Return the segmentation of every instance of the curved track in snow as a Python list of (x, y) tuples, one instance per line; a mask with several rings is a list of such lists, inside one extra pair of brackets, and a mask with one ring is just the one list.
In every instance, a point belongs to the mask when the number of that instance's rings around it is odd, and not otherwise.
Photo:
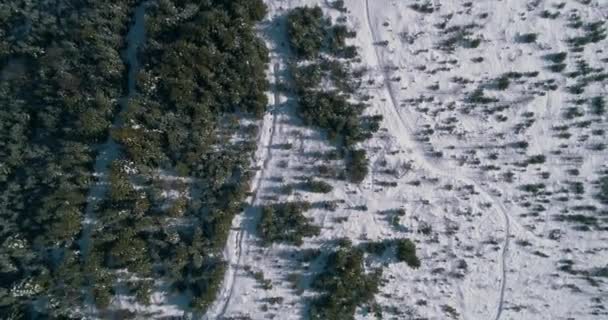
[[(504, 205), (501, 201), (483, 189), (481, 185), (471, 178), (462, 174), (460, 169), (446, 168), (435, 159), (429, 159), (424, 149), (412, 138), (414, 131), (411, 124), (401, 114), (397, 109), (399, 104), (394, 91), (392, 87), (389, 74), (383, 63), (378, 47), (372, 43), (378, 66), (382, 69), (384, 85), (389, 96), (390, 105), (387, 109), (386, 104), (381, 105), (380, 110), (384, 117), (384, 121), (390, 128), (389, 130), (399, 138), (398, 140), (405, 149), (412, 148), (411, 156), (416, 160), (416, 162), (429, 171), (441, 176), (455, 179), (475, 187), (483, 198), (487, 201), (493, 204), (493, 208), (501, 214), (504, 220), (505, 235), (501, 255), (501, 279), (499, 297), (496, 309), (495, 320), (499, 320), (503, 310), (504, 300), (507, 278), (506, 263), (510, 239), (510, 217)], [(366, 23), (374, 43), (381, 41), (381, 40), (372, 22), (369, 0), (365, 0), (365, 17)]]

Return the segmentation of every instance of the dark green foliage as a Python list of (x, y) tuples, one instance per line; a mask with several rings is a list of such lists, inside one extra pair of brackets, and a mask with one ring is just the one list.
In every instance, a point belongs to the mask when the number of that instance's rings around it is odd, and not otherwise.
[(438, 48), (448, 52), (453, 52), (457, 46), (465, 48), (477, 48), (481, 43), (481, 39), (473, 34), (473, 30), (479, 27), (479, 25), (475, 23), (472, 23), (464, 25), (457, 25), (451, 26), (442, 31), (446, 34), (446, 38), (442, 39), (438, 44)]
[(329, 29), (330, 36), (329, 37), (329, 52), (337, 57), (348, 59), (353, 59), (358, 55), (356, 47), (352, 46), (347, 46), (345, 42), (347, 38), (352, 38), (356, 37), (356, 32), (348, 30), (347, 26), (341, 25), (336, 25)]
[(226, 263), (222, 261), (208, 261), (206, 264), (192, 270), (192, 278), (187, 285), (192, 291), (194, 297), (191, 303), (192, 308), (196, 310), (206, 310), (213, 302), (215, 300), (216, 294), (221, 287), (225, 272), (226, 272)]
[(529, 145), (530, 144), (526, 141), (517, 141), (519, 142), (514, 142), (509, 145), (513, 147), (513, 148), (522, 149), (527, 149)]
[[(138, 84), (141, 94), (126, 115), (126, 122), (138, 125), (114, 130), (113, 135), (123, 148), (127, 159), (142, 173), (160, 169), (191, 177), (192, 184), (167, 186), (165, 182), (147, 179), (145, 183), (158, 185), (145, 191), (144, 195), (129, 195), (119, 203), (122, 210), (139, 211), (143, 214), (116, 224), (117, 215), (105, 217), (104, 234), (120, 233), (119, 229), (130, 225), (138, 231), (136, 239), (142, 239), (139, 251), (162, 261), (168, 271), (164, 279), (179, 290), (192, 292), (192, 307), (202, 311), (214, 300), (217, 288), (221, 285), (225, 263), (216, 259), (225, 244), (234, 215), (243, 209), (242, 204), (249, 189), (249, 156), (256, 146), (252, 142), (230, 143), (228, 138), (238, 130), (255, 134), (252, 130), (240, 127), (234, 112), (256, 117), (264, 113), (267, 103), (265, 92), (269, 87), (264, 75), (269, 54), (262, 41), (255, 36), (254, 24), (262, 18), (266, 11), (262, 1), (239, 0), (235, 1), (212, 0), (201, 4), (199, 10), (177, 24), (173, 22), (176, 12), (165, 5), (150, 8), (147, 28), (148, 40)], [(158, 195), (167, 187), (185, 192), (198, 189), (198, 198), (192, 201), (185, 197), (166, 199)], [(125, 249), (118, 250), (123, 260), (113, 259), (143, 271), (146, 264), (133, 259), (138, 256)], [(169, 219), (180, 218), (182, 227), (178, 232), (168, 228)], [(101, 234), (94, 234), (94, 238), (101, 251), (109, 245)], [(131, 173), (124, 185), (133, 179), (142, 179)], [(187, 7), (187, 3), (175, 2), (177, 8)], [(114, 269), (120, 265), (107, 265)], [(149, 204), (140, 200), (149, 199)]]
[(310, 209), (310, 204), (306, 202), (286, 202), (262, 207), (262, 216), (258, 228), (261, 237), (265, 244), (269, 244), (275, 242), (284, 242), (297, 245), (302, 244), (302, 238), (307, 237), (314, 236), (319, 234), (319, 228), (310, 224), (310, 220), (303, 215), (304, 212)]
[(560, 52), (558, 53), (548, 54), (544, 56), (544, 60), (545, 59), (554, 63), (559, 64), (557, 63), (561, 63), (566, 59), (567, 55), (567, 52)]
[(373, 301), (374, 296), (378, 291), (378, 287), (381, 274), (379, 270), (368, 274), (365, 272), (364, 263), (364, 256), (362, 251), (347, 244), (340, 247), (327, 258), (326, 264), (322, 271), (313, 281), (312, 287), (320, 292), (320, 296), (313, 300), (310, 309), (310, 319), (327, 320), (345, 320), (354, 319), (355, 310), (359, 306), (370, 305)]
[(562, 63), (557, 63), (559, 64), (554, 64), (547, 67), (547, 69), (553, 72), (558, 73), (564, 70), (567, 66), (566, 64)]
[(546, 160), (546, 156), (542, 155), (535, 155), (528, 158), (527, 161), (528, 164), (541, 164), (545, 162)]
[(435, 11), (435, 7), (433, 5), (430, 1), (425, 1), (427, 2), (421, 3), (423, 4), (417, 3), (410, 5), (410, 8), (416, 11), (421, 13), (428, 14), (432, 13)]
[(597, 198), (604, 204), (608, 204), (608, 176), (604, 176), (598, 180), (598, 188), (599, 192), (597, 194)]
[(345, 7), (344, 0), (336, 0), (332, 2), (330, 6), (334, 9), (335, 9), (341, 12), (346, 12), (347, 10)]
[[(349, 102), (351, 95), (355, 92), (360, 83), (354, 80), (354, 73), (348, 69), (348, 65), (334, 58), (343, 58), (350, 59), (356, 57), (356, 48), (347, 46), (345, 42), (347, 38), (356, 36), (354, 32), (350, 31), (343, 25), (332, 25), (329, 19), (324, 18), (319, 7), (314, 8), (297, 8), (288, 13), (288, 34), (291, 45), (299, 59), (314, 59), (320, 51), (327, 49), (327, 54), (334, 57), (318, 59), (304, 65), (293, 64), (291, 69), (299, 104), (298, 113), (307, 125), (312, 125), (325, 129), (330, 138), (342, 149), (341, 153), (346, 156), (348, 164), (347, 174), (350, 181), (357, 183), (362, 181), (367, 173), (367, 160), (363, 151), (352, 151), (351, 147), (356, 143), (370, 138), (372, 134), (378, 130), (381, 117), (362, 117), (366, 104)], [(308, 40), (316, 43), (301, 49), (301, 44), (308, 33), (316, 35)], [(319, 83), (330, 83), (336, 90), (328, 90), (319, 87)]]
[(525, 184), (520, 186), (519, 189), (526, 192), (533, 193), (538, 193), (543, 190), (545, 189), (545, 184), (539, 183), (535, 184)]
[(504, 90), (508, 88), (510, 84), (510, 81), (508, 77), (507, 77), (504, 76), (497, 79), (495, 85), (496, 89), (500, 90)]
[(310, 91), (303, 94), (299, 101), (300, 107), (299, 112), (306, 124), (315, 125), (327, 130), (331, 139), (343, 138), (345, 145), (349, 146), (359, 141), (363, 140), (365, 136), (361, 129), (358, 117), (366, 106), (362, 104), (356, 104), (350, 103), (345, 95), (336, 94), (335, 92), (324, 92)]
[(485, 91), (481, 88), (477, 88), (477, 89), (470, 93), (468, 97), (466, 98), (466, 102), (474, 104), (487, 104), (499, 101), (495, 98), (487, 97), (484, 92)]
[[(379, 256), (384, 255), (387, 250), (395, 250), (395, 258), (400, 262), (406, 262), (411, 267), (415, 269), (420, 267), (421, 263), (416, 254), (416, 247), (415, 243), (408, 239), (392, 239), (376, 242), (365, 243), (362, 247), (366, 252)], [(395, 217), (399, 217), (399, 213), (395, 213)]]
[(418, 268), (422, 265), (419, 259), (416, 255), (416, 246), (411, 240), (407, 239), (401, 239), (397, 241), (397, 258), (399, 261), (403, 261), (407, 263), (410, 267), (414, 268)]
[[(356, 57), (357, 51), (355, 47), (351, 46), (346, 46), (345, 39), (354, 37), (356, 33), (348, 30), (347, 26), (341, 25), (332, 26), (330, 19), (325, 17), (319, 6), (311, 8), (307, 7), (299, 7), (291, 10), (287, 16), (287, 29), (290, 45), (296, 55), (300, 59), (315, 59), (323, 51), (342, 58), (349, 59)], [(339, 0), (336, 4), (340, 5)]]
[(368, 162), (365, 150), (361, 149), (351, 151), (347, 164), (347, 176), (349, 180), (354, 183), (359, 183), (364, 180), (368, 173)]
[(527, 33), (525, 34), (520, 34), (516, 37), (516, 41), (520, 43), (532, 43), (536, 41), (538, 36), (536, 33)]
[(590, 112), (595, 115), (600, 116), (604, 114), (605, 112), (606, 107), (605, 106), (605, 102), (603, 97), (598, 96), (591, 99), (590, 108)]
[(604, 26), (605, 22), (603, 21), (598, 21), (586, 24), (584, 27), (585, 34), (583, 35), (570, 38), (567, 41), (571, 46), (576, 47), (582, 47), (588, 44), (592, 43), (596, 43), (600, 41), (605, 39), (607, 35), (606, 30)]
[(305, 183), (305, 187), (308, 191), (318, 193), (328, 193), (332, 191), (333, 187), (329, 184), (323, 181), (319, 180), (310, 179)]
[(540, 16), (543, 18), (552, 19), (556, 19), (560, 14), (560, 12), (559, 11), (551, 12), (549, 10), (545, 10), (541, 12)]
[[(16, 270), (2, 273), (2, 287), (10, 288), (25, 280), (40, 288), (0, 304), (0, 315), (10, 314), (14, 310), (27, 310), (29, 315), (21, 318), (63, 319), (69, 314), (76, 318), (87, 318), (78, 311), (89, 291), (101, 311), (111, 303), (118, 270), (128, 270), (129, 277), (162, 279), (177, 291), (187, 291), (193, 298), (192, 307), (203, 310), (213, 301), (225, 270), (225, 262), (218, 260), (235, 214), (240, 211), (248, 189), (250, 156), (256, 145), (250, 142), (231, 143), (230, 139), (239, 129), (239, 116), (256, 117), (265, 111), (268, 85), (265, 76), (268, 53), (262, 41), (256, 37), (254, 26), (266, 13), (264, 2), (257, 0), (162, 1), (146, 9), (146, 28), (148, 39), (139, 56), (142, 67), (137, 77), (138, 97), (125, 102), (124, 112), (118, 115), (118, 99), (125, 95), (126, 67), (120, 55), (136, 1), (132, 0), (102, 1), (53, 1), (51, 9), (48, 2), (18, 0), (0, 4), (0, 24), (2, 30), (15, 30), (26, 20), (29, 26), (22, 36), (0, 37), (0, 130), (0, 225), (1, 258), (8, 257)], [(108, 186), (98, 206), (92, 209), (96, 223), (89, 236), (83, 236), (82, 223), (89, 189), (97, 178), (92, 176), (96, 156), (109, 136), (119, 145), (117, 158), (107, 175)], [(151, 289), (143, 280), (134, 284), (137, 299), (144, 302)], [(53, 300), (48, 310), (34, 310), (31, 302)], [(79, 253), (79, 238), (90, 238), (88, 254)], [(175, 199), (163, 197), (164, 191), (178, 191), (181, 195)], [(190, 200), (185, 194), (196, 192), (196, 199)], [(20, 250), (6, 248), (20, 243)], [(175, 227), (174, 218), (180, 218), (179, 228)]]
[(584, 184), (581, 182), (572, 182), (570, 183), (569, 184), (569, 191), (570, 191), (576, 194), (584, 194), (585, 192)]
[(326, 41), (327, 33), (326, 27), (328, 23), (324, 16), (320, 7), (308, 8), (310, 7), (301, 7), (291, 10), (287, 17), (287, 29), (290, 45), (298, 56), (302, 58), (309, 59), (315, 58), (320, 52), (323, 46)]
[[(114, 99), (122, 95), (122, 79), (125, 68), (118, 53), (124, 45), (122, 34), (126, 32), (134, 0), (117, 0), (113, 6), (97, 1), (83, 1), (75, 5), (66, 1), (45, 2), (16, 0), (0, 2), (0, 103), (0, 214), (0, 257), (3, 268), (0, 272), (0, 292), (0, 317), (15, 315), (15, 319), (44, 318), (58, 319), (73, 311), (75, 305), (81, 302), (84, 280), (79, 259), (76, 254), (88, 189), (94, 180), (91, 174), (97, 150), (96, 145), (107, 137), (109, 125), (118, 108)], [(55, 303), (44, 310), (33, 308), (32, 301), (52, 299)], [(18, 288), (22, 282), (38, 287), (18, 295), (11, 292), (12, 287)]]
[(572, 214), (566, 215), (562, 214), (558, 214), (553, 218), (557, 221), (575, 223), (587, 226), (596, 226), (598, 223), (598, 219), (595, 217), (582, 214)]

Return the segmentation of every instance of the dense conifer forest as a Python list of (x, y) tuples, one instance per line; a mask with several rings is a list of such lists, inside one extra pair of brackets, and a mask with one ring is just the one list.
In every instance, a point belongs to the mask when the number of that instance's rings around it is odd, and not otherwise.
[[(253, 27), (265, 14), (265, 6), (259, 0), (158, 1), (145, 5), (146, 40), (137, 53), (141, 66), (135, 74), (136, 94), (128, 92), (129, 67), (123, 58), (127, 36), (138, 0), (99, 1), (17, 1), (0, 3), (0, 199), (0, 314), (9, 319), (39, 317), (79, 319), (91, 311), (100, 315), (118, 311), (111, 305), (118, 293), (134, 298), (137, 304), (147, 305), (150, 293), (163, 287), (175, 295), (190, 297), (186, 308), (203, 311), (214, 298), (225, 268), (221, 253), (233, 216), (240, 210), (248, 189), (249, 165), (256, 130), (240, 130), (264, 113), (268, 85), (264, 75), (268, 54), (263, 42), (256, 37)], [(96, 167), (107, 143), (117, 143), (118, 153), (102, 172)], [(102, 181), (108, 185), (87, 216), (91, 188)]]

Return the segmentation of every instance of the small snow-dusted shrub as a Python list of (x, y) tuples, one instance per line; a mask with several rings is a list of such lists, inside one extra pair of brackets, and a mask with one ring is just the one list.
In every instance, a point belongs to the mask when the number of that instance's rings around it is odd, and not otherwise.
[(328, 193), (332, 191), (333, 189), (332, 185), (326, 182), (319, 180), (309, 179), (308, 181), (304, 183), (304, 188), (310, 192), (317, 193)]
[(347, 11), (347, 9), (345, 6), (344, 0), (336, 0), (330, 3), (330, 7), (343, 13)]
[(340, 201), (336, 200), (332, 201), (323, 201), (315, 203), (314, 206), (317, 208), (321, 208), (332, 212), (337, 210), (338, 206)]
[(498, 99), (490, 97), (487, 97), (484, 92), (483, 87), (482, 89), (481, 87), (476, 89), (467, 96), (465, 100), (466, 102), (474, 104), (486, 104), (496, 102), (498, 102)]
[(578, 29), (582, 27), (583, 26), (583, 22), (580, 16), (576, 13), (569, 15), (568, 19), (568, 23), (567, 25), (569, 28)]
[(494, 85), (497, 90), (505, 90), (509, 87), (510, 83), (510, 81), (508, 77), (504, 76), (501, 77), (495, 80), (495, 84)]
[(280, 168), (284, 168), (282, 169), (288, 168), (289, 164), (288, 161), (284, 160), (282, 160), (276, 165)]
[(416, 269), (420, 267), (421, 263), (419, 259), (416, 254), (416, 246), (411, 240), (407, 239), (398, 239), (396, 245), (396, 249), (397, 259), (400, 261), (406, 262), (409, 266)]
[(364, 180), (368, 173), (368, 162), (365, 150), (361, 149), (357, 149), (350, 152), (350, 156), (347, 162), (347, 176), (349, 180), (354, 183), (359, 183)]
[(428, 14), (433, 13), (436, 9), (434, 5), (430, 1), (426, 1), (423, 3), (417, 3), (410, 5), (410, 8), (418, 12)]
[(443, 33), (447, 35), (447, 37), (439, 42), (438, 48), (445, 51), (450, 52), (454, 51), (457, 45), (464, 48), (477, 48), (481, 44), (481, 40), (478, 36), (474, 36), (474, 32), (470, 31), (481, 27), (475, 23), (470, 24), (462, 25), (458, 25), (452, 26), (444, 30)]
[(525, 192), (532, 193), (538, 193), (546, 188), (544, 183), (537, 183), (535, 184), (525, 184), (520, 186), (519, 189)]
[(559, 52), (557, 53), (548, 54), (542, 57), (545, 59), (554, 63), (560, 63), (564, 61), (567, 57), (567, 52)]
[(268, 297), (263, 300), (272, 305), (280, 304), (279, 305), (283, 303), (284, 299), (283, 297)]
[(261, 271), (254, 271), (256, 272), (251, 272), (252, 277), (257, 281), (264, 290), (268, 290), (272, 289), (272, 282), (270, 279), (266, 279), (263, 272)]
[(526, 33), (524, 34), (518, 34), (516, 37), (516, 42), (521, 43), (532, 43), (536, 42), (537, 38), (538, 38), (538, 34), (534, 33)]
[(428, 236), (429, 235), (432, 233), (432, 229), (433, 230), (431, 225), (425, 222), (422, 222), (419, 227), (418, 230), (418, 232)]
[(606, 149), (606, 144), (602, 143), (595, 143), (588, 146), (588, 149), (594, 151), (602, 151)]
[(447, 305), (442, 305), (441, 308), (444, 313), (449, 317), (453, 319), (457, 319), (461, 316), (460, 315), (456, 310), (454, 307)]
[(289, 195), (293, 194), (294, 190), (294, 186), (291, 184), (287, 184), (282, 186), (280, 191), (281, 191), (282, 194)]
[(598, 184), (598, 192), (596, 196), (599, 201), (604, 204), (608, 204), (608, 175), (599, 179)]
[(274, 242), (283, 242), (297, 245), (301, 244), (303, 238), (317, 235), (319, 232), (319, 228), (311, 224), (308, 218), (303, 215), (304, 212), (310, 209), (311, 205), (307, 202), (285, 202), (262, 207), (262, 216), (257, 228), (264, 244), (268, 245)]
[(288, 150), (292, 149), (293, 146), (292, 143), (282, 143), (284, 144), (280, 144), (274, 145), (275, 150), (276, 149), (284, 150)]
[(606, 109), (605, 104), (604, 98), (600, 96), (599, 96), (592, 98), (590, 104), (590, 112), (595, 115), (600, 116), (604, 114)]
[(302, 274), (293, 272), (287, 275), (286, 279), (287, 281), (290, 285), (291, 289), (295, 290), (298, 289), (297, 291), (300, 295), (303, 291), (300, 287), (301, 280), (303, 276)]
[(529, 164), (541, 164), (545, 162), (546, 160), (546, 156), (541, 154), (539, 155), (535, 155), (528, 158), (526, 162)]
[(553, 7), (557, 9), (563, 9), (565, 7), (566, 3), (567, 2), (559, 2), (561, 3), (554, 4)]
[(577, 230), (586, 231), (590, 230), (589, 226), (598, 226), (598, 220), (595, 216), (591, 216), (583, 214), (559, 214), (553, 217), (556, 221), (565, 222), (575, 223), (579, 224)]
[(509, 145), (512, 147), (518, 149), (527, 149), (529, 145), (530, 144), (526, 141), (517, 141), (519, 142), (514, 142)]
[(565, 119), (569, 119), (570, 120), (575, 118), (584, 116), (584, 112), (581, 108), (577, 107), (567, 107), (564, 111), (563, 116)]
[(566, 64), (562, 63), (557, 63), (559, 64), (554, 64), (547, 67), (547, 69), (551, 71), (552, 72), (558, 73), (563, 71), (567, 66)]
[(551, 19), (556, 19), (560, 14), (560, 12), (559, 11), (551, 12), (548, 10), (543, 10), (540, 15), (542, 18)]
[(567, 40), (567, 43), (573, 47), (582, 47), (588, 44), (592, 43), (596, 43), (607, 38), (606, 28), (604, 27), (605, 21), (597, 21), (587, 24), (583, 27), (585, 34), (581, 36), (572, 37)]
[(374, 301), (374, 296), (378, 291), (380, 281), (381, 271), (366, 272), (364, 264), (364, 253), (361, 249), (352, 247), (349, 243), (341, 246), (329, 255), (324, 267), (312, 282), (312, 287), (320, 293), (312, 302), (309, 311), (309, 319), (314, 320), (354, 320), (357, 307), (369, 307)]

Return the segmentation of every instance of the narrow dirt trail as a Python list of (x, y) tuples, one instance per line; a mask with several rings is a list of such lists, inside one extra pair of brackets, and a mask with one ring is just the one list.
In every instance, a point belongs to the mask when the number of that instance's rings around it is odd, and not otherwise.
[[(248, 252), (248, 240), (255, 227), (255, 220), (250, 218), (256, 215), (259, 193), (260, 195), (261, 185), (266, 176), (266, 172), (272, 157), (272, 147), (276, 130), (278, 119), (274, 110), (271, 114), (272, 118), (270, 128), (263, 125), (260, 127), (260, 131), (256, 140), (258, 146), (265, 146), (263, 152), (252, 163), (257, 164), (262, 163), (261, 169), (255, 177), (253, 182), (252, 195), (248, 207), (241, 218), (240, 222), (240, 226), (236, 231), (235, 241), (233, 248), (235, 253), (231, 254), (231, 248), (227, 247), (224, 254), (229, 257), (229, 266), (222, 289), (217, 298), (215, 307), (212, 307), (204, 319), (222, 319), (225, 315), (232, 300), (239, 268), (240, 269), (244, 250)], [(276, 109), (280, 101), (280, 96), (275, 89), (273, 103)], [(273, 75), (276, 79), (280, 68), (279, 64), (275, 63), (273, 66)], [(228, 242), (226, 246), (231, 246)]]
[(505, 235), (501, 255), (501, 268), (499, 296), (496, 309), (495, 320), (499, 320), (503, 310), (505, 292), (507, 280), (507, 267), (506, 263), (510, 239), (510, 217), (503, 203), (498, 199), (489, 193), (478, 183), (473, 179), (462, 174), (462, 169), (447, 167), (442, 163), (435, 159), (430, 159), (422, 146), (413, 139), (413, 126), (403, 116), (397, 109), (399, 104), (390, 80), (390, 76), (378, 47), (373, 44), (381, 40), (372, 22), (369, 0), (365, 0), (365, 20), (373, 41), (372, 45), (376, 59), (377, 66), (382, 70), (384, 83), (384, 87), (388, 94), (390, 103), (388, 107), (384, 103), (379, 107), (384, 117), (384, 123), (389, 127), (389, 131), (396, 135), (400, 143), (405, 150), (411, 149), (410, 156), (420, 165), (425, 169), (437, 175), (452, 179), (459, 180), (463, 183), (474, 186), (481, 196), (487, 201), (492, 203), (494, 209), (502, 215), (504, 222)]

